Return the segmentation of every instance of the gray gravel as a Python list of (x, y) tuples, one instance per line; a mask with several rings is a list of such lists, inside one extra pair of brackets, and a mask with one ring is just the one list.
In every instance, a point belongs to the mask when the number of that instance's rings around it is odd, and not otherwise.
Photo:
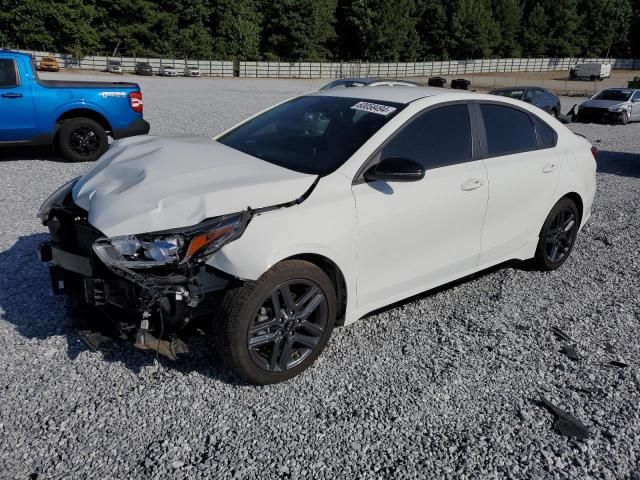
[[(325, 353), (311, 370), (288, 383), (260, 388), (236, 384), (202, 342), (176, 364), (137, 351), (128, 343), (112, 341), (96, 352), (89, 352), (70, 325), (62, 301), (50, 293), (47, 269), (36, 260), (34, 249), (46, 236), (34, 215), (40, 203), (55, 187), (84, 171), (88, 166), (63, 164), (43, 150), (4, 151), (0, 168), (0, 479), (46, 478), (439, 478), (565, 478), (640, 479), (640, 356), (638, 345), (640, 338), (640, 240), (640, 123), (626, 126), (572, 125), (601, 148), (598, 195), (591, 222), (579, 237), (573, 256), (560, 271), (544, 274), (506, 266), (397, 306), (336, 331)], [(156, 134), (214, 134), (262, 107), (318, 86), (323, 82), (268, 80), (153, 79), (139, 79), (144, 88), (146, 114)], [(554, 432), (552, 415), (534, 402), (542, 395), (583, 421), (592, 433), (588, 441), (571, 440)], [(562, 345), (549, 330), (556, 325), (576, 341), (581, 361), (572, 361), (560, 352)], [(625, 361), (629, 368), (609, 367), (610, 360)], [(575, 99), (564, 99), (567, 108)]]

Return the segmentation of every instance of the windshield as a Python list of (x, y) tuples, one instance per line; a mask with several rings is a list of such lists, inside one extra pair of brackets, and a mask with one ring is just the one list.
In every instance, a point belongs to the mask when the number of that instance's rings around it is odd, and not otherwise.
[(594, 99), (600, 100), (619, 101), (628, 101), (632, 95), (632, 91), (628, 90), (605, 90), (595, 95)]
[(220, 143), (271, 163), (299, 172), (320, 175), (326, 175), (336, 170), (377, 131), (402, 109), (404, 105), (387, 102), (366, 102), (359, 99), (323, 96), (306, 96), (298, 98), (276, 107), (241, 125), (218, 139)]
[(492, 93), (492, 94), (510, 98), (515, 99), (520, 99), (522, 96), (524, 92), (523, 90), (497, 90), (490, 93)]

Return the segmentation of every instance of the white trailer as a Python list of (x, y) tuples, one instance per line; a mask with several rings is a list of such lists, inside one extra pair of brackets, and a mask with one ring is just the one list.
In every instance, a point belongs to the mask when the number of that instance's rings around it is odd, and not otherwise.
[(583, 64), (579, 64), (570, 70), (570, 78), (575, 79), (602, 80), (611, 76), (611, 65), (602, 63), (585, 63)]

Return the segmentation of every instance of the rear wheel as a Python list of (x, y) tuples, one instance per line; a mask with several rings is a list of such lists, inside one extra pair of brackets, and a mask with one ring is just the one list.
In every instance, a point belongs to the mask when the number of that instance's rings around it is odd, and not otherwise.
[(89, 162), (97, 160), (108, 148), (108, 138), (104, 128), (97, 122), (91, 119), (82, 117), (65, 120), (59, 133), (59, 147), (64, 157), (71, 162)]
[(217, 318), (215, 329), (216, 347), (225, 362), (235, 373), (248, 382), (261, 385), (280, 382), (294, 377), (310, 366), (321, 353), (329, 339), (334, 326), (337, 308), (335, 289), (329, 277), (316, 265), (300, 260), (289, 260), (277, 265), (255, 282), (248, 283), (225, 294)]
[(540, 233), (539, 240), (534, 259), (534, 263), (537, 268), (548, 271), (557, 269), (567, 260), (574, 246), (580, 222), (578, 211), (574, 202), (568, 198), (563, 198), (553, 208), (547, 218)]

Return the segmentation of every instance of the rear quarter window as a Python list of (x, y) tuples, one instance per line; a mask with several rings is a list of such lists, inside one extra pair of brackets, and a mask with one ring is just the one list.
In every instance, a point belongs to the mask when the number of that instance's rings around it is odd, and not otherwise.
[(534, 117), (534, 121), (536, 130), (538, 137), (538, 145), (540, 149), (551, 148), (555, 147), (557, 143), (557, 134), (554, 129), (550, 127), (547, 123), (535, 116)]

